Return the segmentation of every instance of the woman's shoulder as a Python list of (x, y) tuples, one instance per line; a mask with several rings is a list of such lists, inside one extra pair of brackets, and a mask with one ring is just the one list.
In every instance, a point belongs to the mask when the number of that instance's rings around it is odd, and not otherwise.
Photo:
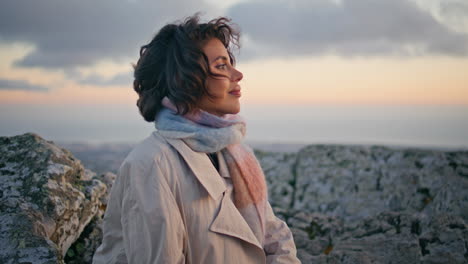
[(177, 157), (177, 153), (175, 149), (156, 131), (154, 131), (146, 138), (137, 143), (127, 156), (121, 165), (130, 164), (140, 166), (152, 166), (153, 163), (159, 163), (163, 160), (172, 160)]

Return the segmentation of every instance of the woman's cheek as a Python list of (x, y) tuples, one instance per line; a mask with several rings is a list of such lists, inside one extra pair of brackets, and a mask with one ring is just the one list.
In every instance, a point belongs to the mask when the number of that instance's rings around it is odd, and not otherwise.
[(229, 86), (229, 82), (224, 80), (217, 80), (216, 84), (214, 85), (215, 91), (213, 91), (213, 93), (220, 97), (224, 97), (228, 92)]

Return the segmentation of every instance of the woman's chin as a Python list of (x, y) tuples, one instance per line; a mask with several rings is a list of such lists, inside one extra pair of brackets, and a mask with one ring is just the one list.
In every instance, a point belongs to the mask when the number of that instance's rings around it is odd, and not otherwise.
[(237, 105), (237, 106), (232, 109), (231, 114), (238, 114), (240, 111), (240, 104)]

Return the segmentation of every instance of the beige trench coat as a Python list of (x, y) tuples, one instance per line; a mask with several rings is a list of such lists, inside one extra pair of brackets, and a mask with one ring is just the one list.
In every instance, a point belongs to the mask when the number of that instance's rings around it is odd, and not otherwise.
[(120, 167), (119, 174), (112, 188), (108, 205), (104, 218), (102, 243), (95, 253), (93, 260), (93, 264), (108, 263), (132, 263), (136, 264), (155, 263), (189, 263), (193, 264), (230, 263), (246, 264), (253, 263), (301, 263), (296, 257), (296, 250), (292, 235), (286, 224), (276, 217), (268, 204), (265, 245), (261, 246), (248, 225), (235, 206), (232, 199), (232, 186), (226, 164), (219, 153), (220, 166), (219, 173), (214, 167), (206, 154), (192, 151), (182, 140), (164, 138), (156, 130), (132, 150)]

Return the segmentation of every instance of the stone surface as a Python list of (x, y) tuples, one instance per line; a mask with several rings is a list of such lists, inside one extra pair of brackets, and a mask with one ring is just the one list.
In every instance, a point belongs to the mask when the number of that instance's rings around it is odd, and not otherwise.
[(96, 215), (92, 220), (85, 228), (80, 236), (74, 244), (69, 248), (65, 257), (65, 262), (69, 264), (77, 264), (92, 263), (92, 259), (95, 251), (100, 244), (102, 240), (102, 215), (100, 216)]
[(443, 199), (439, 203), (446, 201), (452, 203), (443, 205), (443, 213), (452, 210), (456, 214), (463, 214), (466, 222), (468, 209), (468, 192), (464, 192), (468, 186), (467, 176), (463, 176), (463, 170), (468, 164), (463, 162), (463, 157), (468, 156), (468, 151), (456, 153), (430, 150), (406, 149), (393, 149), (381, 147), (339, 146), (331, 146), (317, 145), (304, 148), (297, 155), (297, 176), (294, 202), (292, 209), (314, 212), (320, 212), (350, 220), (359, 219), (386, 211), (419, 212), (432, 203), (439, 195), (451, 193), (456, 196)]
[(83, 167), (79, 160), (75, 159), (70, 152), (57, 146), (53, 142), (47, 141), (34, 134), (30, 133), (13, 137), (0, 137), (0, 250), (0, 263), (63, 263), (63, 257), (72, 243), (79, 237), (85, 227), (98, 212), (101, 204), (101, 198), (106, 192), (106, 185), (93, 177)]
[(442, 215), (438, 215), (429, 217), (423, 214), (409, 214), (398, 212), (386, 212), (351, 223), (346, 222), (334, 217), (328, 217), (321, 214), (300, 212), (290, 217), (288, 222), (293, 232), (298, 250), (298, 254), (305, 263), (467, 263), (466, 251), (467, 233), (467, 226), (461, 217)]
[(294, 195), (293, 186), (296, 184), (293, 182), (295, 178), (293, 168), (295, 168), (295, 163), (297, 159), (295, 154), (291, 153), (279, 153), (265, 152), (256, 150), (255, 154), (260, 161), (261, 159), (261, 165), (267, 181), (268, 187), (268, 194), (272, 207), (289, 208), (293, 205)]
[(94, 174), (93, 177), (103, 182), (106, 186), (106, 192), (101, 197), (100, 201), (101, 203), (98, 211), (89, 224), (87, 225), (82, 233), (75, 243), (69, 248), (65, 257), (66, 263), (73, 264), (92, 263), (92, 258), (94, 253), (101, 243), (103, 231), (102, 228), (103, 222), (103, 218), (112, 186), (117, 176), (114, 173), (108, 172), (103, 174), (97, 175)]
[[(263, 167), (267, 168), (267, 177), (271, 178), (269, 188), (273, 194), (270, 198), (272, 204), (281, 205), (276, 199), (286, 199), (275, 193), (277, 183), (281, 188), (292, 190), (293, 198), (289, 207), (275, 208), (277, 214), (287, 221), (293, 232), (298, 250), (298, 255), (304, 263), (468, 263), (468, 230), (467, 226), (468, 202), (468, 151), (446, 151), (394, 148), (375, 146), (355, 146), (311, 145), (287, 157), (289, 161), (272, 166), (272, 160), (278, 160), (278, 153), (261, 153), (258, 157)], [(284, 186), (284, 182), (276, 181), (289, 177), (290, 188)], [(284, 171), (291, 171), (286, 177)]]

